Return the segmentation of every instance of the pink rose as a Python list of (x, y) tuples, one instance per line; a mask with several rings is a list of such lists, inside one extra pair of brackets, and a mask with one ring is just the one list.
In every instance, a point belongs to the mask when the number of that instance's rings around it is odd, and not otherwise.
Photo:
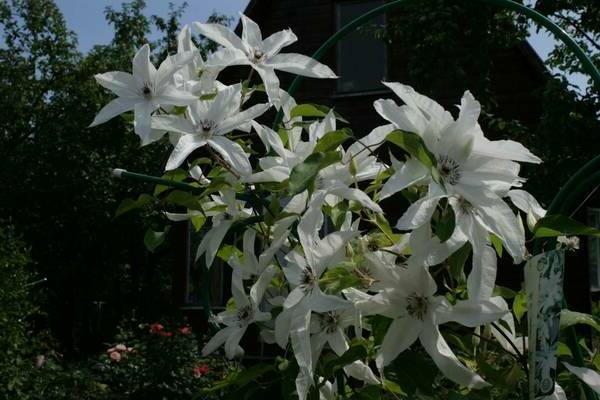
[(196, 378), (197, 376), (197, 378), (207, 374), (210, 372), (210, 367), (206, 364), (198, 364), (197, 366), (193, 368), (193, 373)]
[(154, 323), (150, 325), (150, 333), (156, 334), (164, 330), (164, 326), (162, 324), (158, 323)]
[(191, 332), (191, 328), (188, 326), (183, 326), (185, 327), (181, 327), (178, 329), (180, 333), (185, 334), (190, 334)]
[(121, 354), (117, 351), (113, 351), (115, 352), (110, 353), (109, 358), (114, 362), (120, 362), (122, 357)]

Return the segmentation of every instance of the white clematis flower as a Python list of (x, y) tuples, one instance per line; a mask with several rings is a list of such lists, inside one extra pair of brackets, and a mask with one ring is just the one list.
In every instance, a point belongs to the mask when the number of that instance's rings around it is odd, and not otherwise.
[(286, 231), (276, 236), (269, 247), (257, 257), (255, 253), (255, 249), (256, 231), (252, 229), (248, 229), (244, 232), (243, 241), (243, 259), (241, 260), (234, 253), (231, 257), (228, 262), (236, 272), (240, 274), (245, 279), (250, 279), (251, 277), (260, 275), (264, 270), (273, 260), (273, 258), (287, 239), (289, 231)]
[(98, 114), (90, 126), (95, 126), (105, 122), (122, 113), (134, 110), (134, 126), (135, 132), (141, 139), (144, 145), (158, 139), (153, 134), (151, 126), (151, 114), (162, 105), (186, 106), (196, 101), (197, 97), (176, 88), (172, 83), (174, 73), (180, 69), (194, 58), (196, 53), (191, 51), (168, 57), (162, 63), (157, 70), (150, 61), (150, 47), (146, 44), (139, 49), (133, 58), (133, 74), (119, 71), (109, 72), (95, 75), (96, 81), (102, 86), (110, 90), (119, 96), (104, 107)]
[(497, 319), (503, 316), (506, 312), (487, 300), (469, 301), (461, 301), (452, 306), (443, 296), (435, 296), (437, 287), (426, 268), (413, 266), (399, 272), (399, 279), (390, 279), (388, 288), (366, 300), (359, 301), (354, 305), (365, 314), (380, 314), (393, 319), (384, 339), (376, 359), (377, 366), (381, 369), (391, 363), (398, 355), (409, 347), (418, 339), (438, 367), (447, 378), (459, 384), (476, 388), (484, 387), (488, 384), (477, 374), (464, 366), (452, 351), (439, 331), (438, 325), (453, 321), (469, 327), (474, 327)]
[(271, 266), (264, 270), (255, 284), (251, 287), (249, 297), (245, 292), (243, 286), (243, 282), (240, 275), (234, 273), (232, 277), (232, 293), (235, 303), (235, 309), (231, 310), (226, 310), (220, 313), (215, 317), (215, 321), (227, 326), (215, 334), (202, 350), (203, 357), (213, 352), (222, 345), (225, 344), (225, 348), (226, 356), (230, 359), (244, 355), (244, 351), (239, 345), (240, 340), (246, 331), (248, 326), (253, 323), (267, 321), (271, 319), (271, 314), (266, 312), (262, 312), (259, 308), (264, 293), (276, 272), (275, 267)]
[(241, 92), (241, 85), (237, 84), (218, 92), (215, 98), (211, 100), (198, 100), (191, 104), (187, 111), (186, 118), (173, 115), (165, 115), (155, 116), (152, 121), (152, 127), (179, 134), (175, 147), (166, 165), (167, 170), (176, 169), (195, 150), (203, 146), (208, 145), (214, 149), (238, 172), (242, 175), (248, 175), (252, 171), (248, 156), (239, 145), (224, 135), (262, 114), (269, 108), (269, 104), (259, 104), (240, 112)]
[(337, 78), (334, 72), (328, 67), (309, 57), (295, 53), (280, 54), (281, 49), (297, 41), (296, 35), (289, 29), (278, 32), (263, 40), (259, 26), (253, 21), (244, 15), (240, 13), (243, 26), (242, 38), (238, 37), (235, 33), (223, 25), (199, 23), (194, 24), (199, 33), (225, 47), (226, 48), (216, 51), (209, 62), (212, 66), (248, 65), (258, 72), (265, 86), (269, 99), (274, 105), (278, 106), (280, 102), (279, 80), (275, 74), (274, 69), (314, 78)]
[[(325, 313), (313, 315), (311, 322), (311, 347), (314, 360), (318, 360), (324, 346), (328, 344), (332, 351), (339, 356), (343, 355), (349, 348), (348, 340), (345, 331), (348, 327), (355, 325), (356, 321), (356, 311), (352, 308), (341, 310), (333, 310)], [(368, 365), (358, 360), (344, 367), (344, 371), (350, 376), (366, 383), (376, 385), (381, 383)]]
[[(377, 100), (374, 106), (382, 116), (392, 122), (397, 128), (416, 133), (422, 137), (426, 146), (436, 158), (438, 177), (434, 178), (418, 161), (411, 159), (405, 164), (395, 166), (397, 177), (392, 177), (386, 186), (384, 195), (388, 196), (413, 184), (428, 184), (428, 194), (411, 205), (396, 226), (402, 230), (411, 230), (429, 222), (440, 200), (446, 196), (456, 216), (456, 231), (460, 232), (461, 239), (466, 236), (472, 244), (477, 257), (484, 253), (487, 242), (487, 232), (493, 233), (501, 239), (517, 264), (524, 258), (524, 234), (518, 223), (514, 213), (502, 199), (512, 186), (520, 186), (522, 179), (518, 176), (519, 166), (513, 159), (533, 161), (538, 159), (526, 150), (510, 153), (503, 144), (498, 144), (498, 157), (492, 157), (477, 151), (478, 146), (486, 150), (496, 142), (481, 141), (482, 134), (477, 121), (480, 111), (480, 105), (469, 92), (465, 92), (461, 104), (459, 116), (456, 120), (438, 104), (423, 96), (416, 94), (411, 88), (395, 83), (385, 83), (408, 104), (399, 108), (392, 100)], [(508, 148), (521, 146), (512, 144)]]
[[(196, 254), (196, 261), (205, 253), (206, 268), (210, 268), (224, 238), (231, 227), (237, 220), (247, 218), (252, 215), (252, 209), (245, 207), (245, 202), (237, 200), (233, 189), (228, 189), (220, 192), (220, 195), (211, 195), (213, 201), (202, 204), (205, 210), (204, 214), (212, 217), (212, 227), (207, 231), (198, 247)], [(224, 205), (225, 210), (222, 210)]]

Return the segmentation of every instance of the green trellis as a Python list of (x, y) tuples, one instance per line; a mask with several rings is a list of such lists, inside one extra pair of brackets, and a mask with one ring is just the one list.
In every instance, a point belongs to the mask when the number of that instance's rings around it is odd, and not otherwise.
[[(569, 214), (575, 210), (578, 203), (592, 188), (600, 184), (600, 154), (580, 168), (560, 189), (548, 208), (548, 215), (557, 214)], [(600, 90), (600, 72), (578, 44), (565, 32), (558, 26), (543, 15), (528, 7), (510, 0), (475, 0), (519, 13), (550, 31), (556, 38), (564, 43), (575, 55), (581, 63), (585, 71), (589, 74), (597, 88)], [(326, 53), (330, 49), (347, 35), (364, 25), (376, 17), (409, 4), (418, 3), (425, 0), (394, 0), (366, 13), (347, 24), (329, 38), (311, 57), (319, 61)], [(128, 172), (123, 170), (115, 170), (115, 176), (164, 185), (191, 192), (198, 192), (198, 188), (184, 183), (172, 181), (152, 176)], [(584, 366), (584, 361), (580, 349), (575, 329), (571, 327), (567, 332), (567, 343), (572, 352), (575, 366)], [(209, 321), (212, 314), (210, 303), (210, 285), (207, 272), (205, 272), (202, 284), (201, 299), (204, 311)], [(542, 253), (545, 246), (552, 245), (553, 240), (545, 239), (537, 239), (534, 244), (533, 254)], [(287, 91), (292, 97), (304, 79), (302, 76), (297, 76)], [(596, 395), (588, 386), (583, 384), (587, 400), (597, 399)], [(281, 110), (276, 116), (273, 126), (275, 129), (284, 117)], [(567, 302), (563, 297), (562, 304), (563, 309), (567, 307)], [(241, 194), (242, 199), (248, 200), (248, 194)]]

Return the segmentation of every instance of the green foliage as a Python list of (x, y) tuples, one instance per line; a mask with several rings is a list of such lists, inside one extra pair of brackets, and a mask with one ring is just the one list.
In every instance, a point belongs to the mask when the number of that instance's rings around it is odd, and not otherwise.
[(331, 151), (326, 153), (320, 152), (316, 152), (307, 157), (303, 162), (297, 165), (292, 169), (289, 180), (289, 191), (291, 195), (300, 193), (309, 188), (309, 187), (314, 181), (320, 170), (333, 163), (341, 159), (341, 154), (338, 152)]
[[(63, 17), (52, 0), (11, 0), (0, 2), (0, 72), (3, 82), (0, 89), (3, 117), (0, 122), (0, 180), (7, 189), (0, 192), (0, 215), (9, 219), (30, 247), (35, 270), (40, 278), (48, 278), (45, 288), (48, 294), (44, 307), (50, 326), (69, 356), (76, 352), (91, 352), (99, 342), (108, 340), (123, 313), (135, 308), (140, 316), (155, 317), (170, 310), (173, 247), (168, 241), (156, 250), (161, 257), (150, 257), (142, 239), (147, 230), (161, 231), (164, 226), (164, 217), (146, 195), (138, 195), (147, 189), (146, 185), (112, 179), (109, 171), (116, 167), (158, 175), (163, 173), (155, 161), (166, 157), (167, 143), (159, 142), (142, 148), (126, 118), (116, 118), (92, 130), (87, 128), (100, 108), (114, 97), (95, 83), (93, 75), (101, 71), (131, 71), (131, 60), (137, 47), (147, 42), (152, 25), (158, 25), (159, 39), (150, 46), (159, 57), (174, 48), (173, 32), (182, 9), (173, 8), (166, 19), (145, 16), (145, 1), (135, 0), (105, 10), (106, 21), (115, 29), (111, 44), (96, 46), (86, 55), (78, 53), (76, 37), (67, 27)], [(215, 46), (204, 40), (197, 40), (198, 46)], [(226, 17), (215, 15), (210, 20), (226, 21)], [(136, 199), (120, 203), (125, 198)]]
[(564, 215), (550, 215), (539, 220), (534, 228), (534, 236), (538, 238), (576, 235), (586, 235), (598, 237), (600, 236), (600, 230), (589, 227)]
[(29, 255), (29, 250), (22, 241), (15, 237), (13, 228), (9, 226), (0, 228), (0, 305), (0, 347), (3, 351), (4, 355), (0, 361), (0, 398), (11, 398), (19, 395), (26, 389), (26, 383), (22, 376), (24, 371), (28, 368), (32, 368), (32, 363), (29, 359), (28, 338), (31, 327), (31, 319), (37, 312), (27, 288), (32, 283), (31, 262)]
[(425, 167), (432, 168), (437, 164), (434, 156), (427, 149), (421, 137), (414, 133), (405, 132), (400, 130), (396, 130), (387, 135), (386, 140), (401, 148), (413, 157), (420, 161)]

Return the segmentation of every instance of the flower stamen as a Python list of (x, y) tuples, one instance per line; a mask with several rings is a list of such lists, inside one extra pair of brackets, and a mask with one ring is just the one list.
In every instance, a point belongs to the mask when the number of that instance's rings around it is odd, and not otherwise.
[(423, 321), (427, 313), (428, 309), (428, 297), (420, 295), (416, 293), (414, 293), (407, 297), (407, 304), (406, 308), (409, 315), (412, 317)]
[(444, 182), (449, 184), (454, 185), (458, 183), (461, 177), (460, 165), (454, 160), (446, 155), (442, 156), (438, 156), (437, 161), (439, 174)]

